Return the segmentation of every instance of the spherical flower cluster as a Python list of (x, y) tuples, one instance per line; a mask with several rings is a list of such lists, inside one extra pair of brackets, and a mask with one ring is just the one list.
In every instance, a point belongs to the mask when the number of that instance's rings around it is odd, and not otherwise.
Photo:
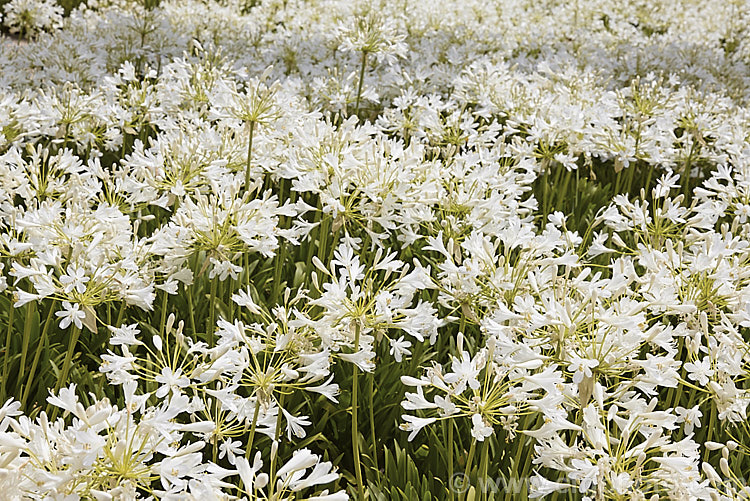
[(4, 15), (3, 18), (3, 25), (8, 28), (10, 32), (18, 35), (22, 37), (32, 37), (43, 31), (49, 31), (61, 27), (63, 18), (63, 8), (53, 0), (12, 0), (3, 6)]

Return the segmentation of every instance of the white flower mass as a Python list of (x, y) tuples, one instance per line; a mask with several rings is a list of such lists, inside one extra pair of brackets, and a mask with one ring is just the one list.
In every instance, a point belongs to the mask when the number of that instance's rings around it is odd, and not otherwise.
[(580, 499), (589, 500), (740, 500), (750, 494), (750, 0), (413, 1), (409, 0), (0, 0), (0, 500), (401, 500)]

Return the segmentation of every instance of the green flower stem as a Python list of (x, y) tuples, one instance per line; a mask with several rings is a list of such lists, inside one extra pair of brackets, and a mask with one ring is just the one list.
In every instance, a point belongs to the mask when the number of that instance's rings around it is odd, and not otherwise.
[(557, 199), (556, 203), (555, 208), (562, 211), (564, 201), (569, 198), (568, 187), (573, 172), (564, 167), (565, 173), (562, 180), (562, 185), (558, 191), (557, 195)]
[[(487, 437), (483, 443), (482, 450), (482, 455), (480, 465), (481, 478), (483, 483), (479, 484), (481, 486), (488, 486), (488, 474), (489, 452), (489, 443), (490, 437)], [(481, 489), (482, 493), (482, 497), (485, 501), (487, 498), (487, 489)]]
[[(64, 361), (62, 371), (55, 388), (54, 393), (56, 396), (62, 387), (66, 384), (74, 351), (80, 334), (80, 330), (76, 325), (72, 325), (72, 331), (70, 334), (68, 347)], [(51, 418), (52, 422), (56, 419), (59, 409), (57, 406), (52, 411)]]
[(251, 275), (249, 270), (250, 260), (249, 253), (244, 253), (243, 256), (245, 275), (245, 284), (248, 288), (250, 284), (250, 275)]
[(26, 363), (31, 334), (32, 320), (33, 312), (32, 308), (33, 302), (26, 303), (26, 312), (22, 345), (21, 360), (18, 376), (18, 381), (23, 381), (24, 375), (25, 375)]
[[(517, 448), (512, 467), (512, 471), (509, 477), (509, 480), (514, 481), (519, 478), (518, 466), (521, 459), (521, 455), (523, 450), (523, 445), (521, 437), (518, 438), (518, 443), (514, 444)], [(507, 492), (505, 497), (505, 501), (509, 501), (513, 498), (511, 492)], [(523, 429), (529, 429), (528, 427)]]
[[(281, 277), (285, 254), (285, 241), (281, 240), (278, 249), (274, 258), (274, 269), (271, 302), (272, 305), (278, 304), (279, 297), (281, 289)], [(288, 199), (287, 190), (288, 180), (281, 178), (279, 181), (279, 204), (281, 204)], [(279, 228), (287, 228), (289, 224), (288, 220), (289, 218), (285, 216), (279, 216)]]
[(215, 276), (211, 281), (208, 323), (206, 329), (207, 335), (208, 333), (209, 346), (213, 348), (215, 340), (215, 316), (216, 306), (215, 308), (217, 290), (218, 282), (218, 276)]
[[(230, 277), (227, 284), (225, 298), (225, 303), (228, 309), (228, 318), (233, 319), (234, 317), (234, 307), (235, 303), (232, 301), (231, 297), (233, 293), (236, 289), (236, 285), (238, 281), (231, 277)], [(242, 259), (240, 257), (240, 262)]]
[(681, 180), (683, 191), (686, 200), (686, 202), (690, 194), (690, 172), (692, 167), (693, 155), (695, 154), (697, 142), (693, 139), (689, 153), (684, 165), (683, 170), (681, 174)]
[(119, 309), (117, 318), (115, 326), (119, 328), (122, 324), (126, 307), (126, 305), (125, 301), (122, 301)]
[[(249, 437), (247, 443), (245, 453), (245, 457), (252, 465), (251, 458), (252, 448), (259, 414), (260, 404), (256, 397), (255, 408), (252, 420)], [(240, 477), (238, 488), (238, 492), (242, 492), (245, 487), (252, 487), (250, 486), (245, 486), (241, 478)]]
[(270, 305), (274, 305), (278, 304), (281, 287), (281, 279), (282, 265), (284, 258), (284, 242), (282, 241), (279, 246), (278, 252), (274, 258), (274, 268), (272, 290), (271, 301)]
[[(706, 436), (704, 443), (712, 440), (712, 435), (715, 427), (716, 409), (716, 405), (712, 402), (711, 404), (709, 421), (707, 429)], [(707, 463), (710, 451), (706, 446), (703, 453), (702, 461)]]
[(628, 193), (632, 193), (632, 186), (635, 174), (635, 171), (638, 166), (639, 161), (638, 163), (637, 161), (632, 164), (628, 170), (627, 177), (627, 183), (626, 192)]
[(11, 296), (10, 300), (10, 304), (6, 337), (4, 349), (5, 351), (4, 355), (3, 368), (2, 388), (0, 392), (0, 401), (5, 402), (6, 393), (6, 387), (8, 380), (8, 374), (10, 351), (11, 351), (10, 346), (15, 309), (13, 305), (13, 299)]
[(260, 403), (256, 397), (255, 409), (254, 410), (251, 426), (246, 448), (246, 457), (249, 461), (251, 454), (258, 418), (259, 417)]
[(339, 234), (341, 230), (340, 228), (333, 232), (332, 235), (331, 244), (328, 250), (327, 259), (326, 263), (329, 264), (333, 259), (337, 244), (339, 241)]
[(621, 170), (615, 174), (615, 184), (614, 189), (613, 196), (619, 194), (620, 192), (622, 177), (622, 170)]
[[(476, 438), (473, 438), (470, 447), (466, 463), (464, 475), (464, 479), (467, 480), (471, 477), (469, 477), (471, 470), (471, 466), (472, 466), (476, 448), (476, 442), (477, 442)], [(465, 500), (468, 500), (468, 496), (470, 489), (467, 489), (466, 493)]]
[[(448, 478), (451, 479), (453, 478), (454, 470), (454, 424), (452, 419), (447, 420), (448, 430), (448, 436), (446, 445), (449, 448), (448, 453)], [(453, 501), (454, 497), (454, 490), (450, 487), (449, 497), (450, 501)]]
[(187, 292), (188, 307), (190, 314), (190, 325), (192, 330), (192, 334), (195, 335), (196, 333), (195, 318), (192, 293), (193, 295), (193, 286), (192, 284)]
[[(310, 234), (305, 263), (305, 277), (306, 285), (310, 284), (308, 281), (313, 269), (312, 259), (315, 254), (315, 239)], [(316, 228), (318, 237), (319, 239), (322, 232), (322, 228), (325, 218), (323, 217), (320, 200), (318, 200), (318, 208), (315, 212), (314, 222), (318, 224)]]
[(161, 316), (160, 321), (159, 336), (163, 338), (166, 322), (166, 315), (168, 295), (167, 291), (162, 291)]
[[(215, 427), (213, 435), (212, 454), (214, 464), (217, 463), (218, 457), (218, 443), (221, 429), (221, 425), (222, 419), (220, 415), (219, 402), (218, 398), (214, 398)], [(217, 390), (219, 387), (217, 384)]]
[[(357, 483), (358, 501), (364, 501), (364, 494), (362, 477), (360, 459), (359, 444), (358, 421), (358, 368), (355, 363), (353, 366), (352, 389), (352, 443), (354, 462), (356, 481)], [(355, 351), (359, 351), (360, 325), (358, 319), (355, 323), (355, 332), (354, 347)]]
[(52, 316), (55, 306), (55, 300), (53, 300), (50, 305), (49, 309), (37, 347), (28, 378), (28, 382), (24, 390), (21, 402), (21, 407), (25, 409), (26, 404), (34, 378), (43, 347), (46, 343), (49, 328), (53, 320)]
[(548, 189), (548, 185), (556, 188), (560, 186), (561, 168), (555, 168), (554, 176), (554, 180), (550, 182), (549, 180), (553, 178), (552, 170), (553, 170), (552, 166), (548, 164), (546, 167), (547, 174), (546, 175), (548, 181), (544, 183), (543, 210), (543, 214), (541, 222), (542, 227), (546, 224), (548, 216), (554, 207), (554, 203), (553, 199), (557, 200), (560, 195), (561, 191), (551, 192)]
[(654, 171), (654, 167), (653, 164), (649, 164), (648, 171), (647, 169), (646, 179), (645, 183), (644, 188), (646, 192), (646, 196), (649, 196), (651, 182), (653, 175)]
[(249, 138), (247, 156), (245, 176), (245, 187), (246, 193), (249, 189), (250, 183), (250, 173), (252, 154), (253, 139), (255, 126), (256, 122), (251, 120), (250, 125)]
[(270, 473), (268, 485), (268, 499), (275, 499), (273, 496), (275, 484), (276, 470), (280, 444), (279, 440), (281, 431), (282, 415), (283, 404), (285, 395), (282, 393), (279, 399), (278, 408), (279, 408), (277, 418), (276, 428), (274, 437), (274, 441), (277, 445), (275, 453), (272, 455), (270, 467)]
[(361, 95), (367, 61), (367, 52), (362, 52), (362, 58), (359, 78), (358, 85), (357, 95), (355, 109), (355, 115), (359, 116)]
[[(322, 215), (321, 226), (320, 224), (318, 257), (324, 260), (327, 255), (328, 236), (330, 232), (331, 220), (331, 216)], [(330, 263), (324, 263), (326, 266)]]
[(542, 216), (541, 224), (543, 225), (546, 220), (547, 208), (549, 195), (548, 194), (549, 190), (548, 185), (549, 187), (549, 171), (544, 174), (547, 179), (546, 181), (542, 183), (542, 196), (540, 202), (539, 200), (539, 205), (542, 209)]
[(372, 456), (374, 464), (376, 470), (379, 470), (378, 461), (377, 436), (375, 430), (374, 407), (374, 373), (368, 374), (368, 390), (370, 429), (372, 444)]

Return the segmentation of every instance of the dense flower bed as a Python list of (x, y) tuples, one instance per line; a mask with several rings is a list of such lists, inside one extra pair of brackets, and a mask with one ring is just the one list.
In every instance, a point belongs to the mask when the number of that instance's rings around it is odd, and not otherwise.
[(218, 499), (591, 499), (746, 499), (750, 494), (750, 113), (750, 4), (746, 1), (484, 1), (260, 0), (90, 1), (68, 11), (52, 0), (1, 0), (0, 74), (0, 405), (0, 498), (52, 500)]

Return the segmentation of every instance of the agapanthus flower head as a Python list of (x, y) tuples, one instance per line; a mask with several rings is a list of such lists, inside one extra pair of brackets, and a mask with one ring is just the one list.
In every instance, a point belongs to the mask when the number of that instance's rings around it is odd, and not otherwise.
[(3, 23), (11, 32), (25, 38), (34, 36), (41, 32), (56, 29), (62, 26), (63, 16), (63, 9), (58, 3), (53, 0), (12, 0), (3, 6), (4, 15), (3, 18)]

